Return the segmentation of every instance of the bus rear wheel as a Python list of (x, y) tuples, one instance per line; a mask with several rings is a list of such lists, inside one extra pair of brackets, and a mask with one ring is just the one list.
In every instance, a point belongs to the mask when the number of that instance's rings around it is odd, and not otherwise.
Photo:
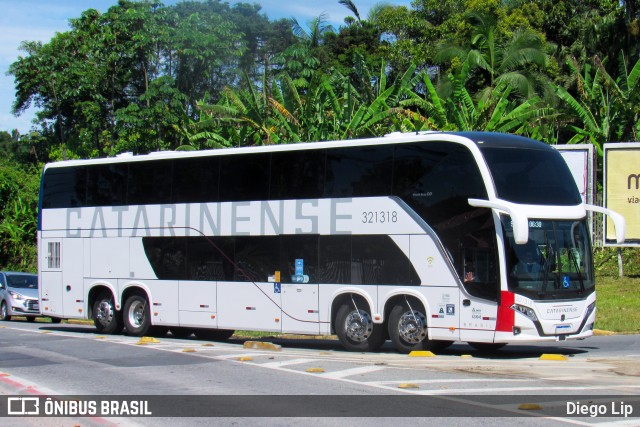
[(410, 353), (411, 351), (428, 350), (438, 350), (446, 348), (454, 342), (452, 341), (429, 340), (426, 318), (422, 304), (415, 300), (410, 300), (409, 302), (405, 301), (394, 306), (389, 316), (388, 327), (389, 335), (396, 349), (401, 353)]
[[(122, 326), (121, 313), (116, 311), (113, 297), (110, 292), (102, 292), (96, 299), (93, 305), (92, 317), (94, 322), (94, 325), (98, 333), (115, 334), (121, 332)], [(56, 323), (53, 319), (52, 317), (52, 323)]]
[(146, 297), (139, 294), (134, 294), (127, 298), (124, 307), (123, 315), (124, 325), (127, 330), (128, 334), (135, 336), (141, 336), (145, 335), (150, 331), (151, 327), (150, 310), (148, 301)]
[(377, 351), (384, 344), (385, 340), (384, 330), (381, 325), (377, 325), (373, 323), (372, 318), (369, 312), (361, 308), (356, 308), (352, 305), (345, 303), (337, 311), (335, 327), (339, 340), (346, 349), (352, 351)]

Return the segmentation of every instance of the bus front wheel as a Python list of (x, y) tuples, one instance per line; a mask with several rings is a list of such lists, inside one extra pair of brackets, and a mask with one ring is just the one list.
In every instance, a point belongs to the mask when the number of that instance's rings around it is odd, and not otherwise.
[(134, 294), (127, 298), (124, 306), (123, 317), (125, 327), (127, 330), (128, 334), (135, 336), (141, 336), (145, 335), (150, 331), (151, 327), (150, 310), (147, 298), (139, 294)]
[(335, 327), (339, 340), (346, 349), (352, 351), (377, 351), (384, 343), (385, 339), (384, 332), (381, 325), (377, 325), (373, 323), (370, 313), (362, 308), (356, 308), (350, 304), (344, 303), (337, 311)]
[[(116, 311), (113, 296), (108, 292), (102, 292), (96, 299), (93, 305), (92, 317), (94, 322), (94, 325), (98, 333), (115, 334), (121, 332), (122, 326), (121, 315)], [(52, 317), (52, 323), (56, 323), (53, 319)]]

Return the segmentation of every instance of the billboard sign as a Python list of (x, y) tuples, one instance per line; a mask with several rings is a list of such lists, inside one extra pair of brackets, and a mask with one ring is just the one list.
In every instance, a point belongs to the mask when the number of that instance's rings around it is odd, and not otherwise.
[[(626, 239), (623, 246), (640, 246), (640, 143), (609, 143), (604, 145), (604, 207), (619, 213), (626, 219)], [(617, 246), (615, 236), (615, 228), (611, 220), (607, 219), (604, 224), (605, 246)]]
[(571, 145), (555, 145), (554, 148), (558, 150), (564, 159), (568, 166), (581, 194), (583, 203), (593, 204), (594, 186), (594, 170), (593, 166), (594, 162), (594, 148), (592, 144), (573, 144)]

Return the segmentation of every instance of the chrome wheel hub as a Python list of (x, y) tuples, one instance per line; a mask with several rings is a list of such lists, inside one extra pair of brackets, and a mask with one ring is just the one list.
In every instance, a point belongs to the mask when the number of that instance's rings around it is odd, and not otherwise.
[(361, 343), (367, 341), (373, 330), (373, 323), (370, 316), (367, 312), (361, 310), (357, 311), (354, 310), (349, 313), (345, 320), (345, 328), (347, 337), (354, 342)]
[(113, 320), (114, 315), (113, 308), (112, 304), (108, 300), (104, 300), (100, 302), (96, 315), (96, 320), (105, 326), (109, 325)]
[(426, 322), (423, 314), (417, 311), (406, 311), (400, 318), (398, 325), (399, 336), (406, 342), (410, 344), (416, 344), (424, 340), (427, 336), (427, 331)]
[(141, 326), (143, 324), (145, 315), (144, 310), (145, 307), (143, 303), (139, 301), (135, 301), (131, 306), (128, 313), (129, 323), (137, 327)]

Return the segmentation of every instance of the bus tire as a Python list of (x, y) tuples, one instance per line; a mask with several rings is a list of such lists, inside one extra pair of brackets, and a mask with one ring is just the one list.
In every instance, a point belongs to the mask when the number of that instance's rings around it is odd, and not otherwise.
[(195, 329), (194, 333), (196, 337), (203, 340), (220, 341), (224, 341), (228, 339), (232, 336), (235, 331), (234, 330), (214, 329)]
[(151, 323), (149, 303), (146, 297), (139, 294), (134, 294), (128, 297), (124, 305), (123, 316), (124, 325), (129, 335), (136, 336), (143, 336), (149, 333), (151, 329)]
[(480, 352), (490, 353), (491, 352), (496, 351), (506, 346), (506, 343), (486, 343), (472, 342), (468, 342), (469, 345), (475, 349)]
[[(102, 292), (96, 299), (93, 305), (92, 316), (94, 323), (94, 325), (98, 333), (111, 334), (116, 334), (122, 332), (122, 319), (121, 314), (115, 308), (114, 299), (110, 292)], [(52, 323), (55, 323), (53, 319), (52, 317)]]
[(454, 342), (450, 341), (428, 340), (428, 327), (423, 307), (417, 300), (411, 300), (411, 309), (405, 300), (394, 306), (389, 316), (388, 327), (389, 336), (398, 352), (406, 354), (412, 351), (427, 350), (437, 350), (446, 348)]
[(50, 319), (52, 324), (57, 324), (61, 323), (62, 319), (57, 317), (51, 317)]
[(384, 331), (381, 325), (374, 324), (370, 313), (362, 308), (357, 309), (346, 302), (337, 310), (335, 327), (336, 333), (342, 345), (349, 351), (359, 351), (363, 352), (379, 350), (385, 341)]

